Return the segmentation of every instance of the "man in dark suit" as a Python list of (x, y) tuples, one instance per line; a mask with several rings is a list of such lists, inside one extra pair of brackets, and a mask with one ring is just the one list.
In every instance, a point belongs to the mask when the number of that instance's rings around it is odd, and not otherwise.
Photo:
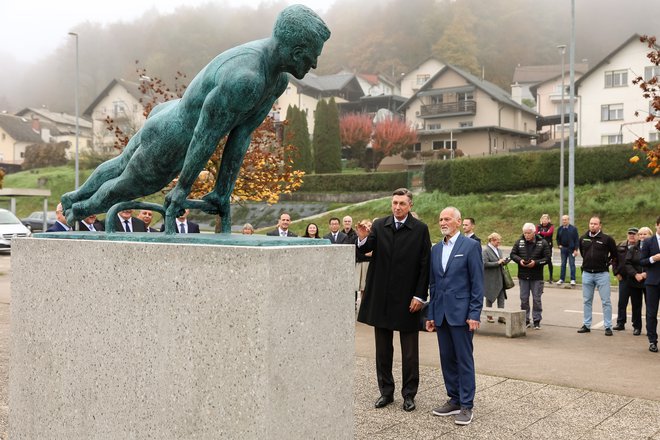
[(150, 227), (150, 225), (153, 219), (153, 212), (150, 210), (144, 209), (139, 212), (139, 214), (137, 215), (137, 219), (138, 218), (144, 222), (146, 227), (146, 231), (151, 233), (155, 232), (159, 232), (157, 229)]
[(484, 292), (484, 274), (480, 245), (476, 241), (460, 235), (461, 213), (455, 207), (447, 207), (440, 214), (439, 223), (443, 238), (431, 251), (430, 301), (426, 326), (428, 331), (437, 331), (443, 377), (449, 400), (442, 406), (433, 410), (433, 414), (439, 416), (455, 415), (455, 424), (466, 425), (472, 421), (473, 402), (476, 388), (473, 352), (473, 331), (479, 328)]
[(115, 220), (115, 230), (118, 232), (146, 232), (146, 227), (143, 221), (139, 219), (132, 217), (132, 210), (128, 209), (119, 212)]
[(78, 231), (90, 231), (92, 232), (97, 231), (104, 231), (104, 226), (102, 222), (98, 221), (95, 214), (89, 216), (78, 222)]
[(374, 251), (367, 273), (366, 285), (358, 316), (359, 321), (374, 327), (376, 347), (376, 367), (378, 384), (381, 395), (374, 405), (378, 409), (393, 403), (395, 387), (392, 371), (393, 353), (393, 331), (399, 331), (403, 366), (403, 380), (401, 392), (404, 399), (403, 408), (407, 412), (415, 409), (415, 398), (419, 383), (419, 340), (420, 312), (427, 297), (429, 270), (430, 238), (427, 225), (409, 215), (413, 202), (412, 193), (403, 187), (393, 192), (391, 206), (393, 215), (376, 220), (370, 228), (362, 221), (358, 226), (358, 251), (362, 254)]
[(645, 282), (646, 292), (646, 327), (649, 344), (649, 351), (657, 353), (658, 349), (657, 320), (658, 308), (660, 301), (660, 215), (656, 220), (656, 231), (655, 235), (645, 240), (641, 246), (640, 259), (640, 263), (646, 270), (646, 278)]
[(67, 224), (66, 217), (64, 216), (63, 209), (61, 203), (59, 203), (56, 208), (56, 221), (51, 227), (46, 230), (46, 232), (62, 232), (69, 231), (72, 229)]
[(325, 239), (329, 239), (332, 244), (343, 244), (346, 239), (346, 234), (340, 230), (340, 219), (334, 217), (329, 220), (329, 224), (330, 232), (323, 237)]
[[(200, 233), (199, 225), (193, 222), (188, 220), (187, 217), (189, 214), (189, 209), (185, 209), (184, 214), (176, 218), (176, 233)], [(164, 232), (165, 228), (164, 222), (162, 226), (161, 224), (160, 232)]]
[(466, 237), (476, 240), (481, 247), (481, 240), (474, 232), (474, 230), (476, 223), (474, 219), (475, 218), (467, 217), (462, 222), (463, 231)]
[(291, 216), (287, 213), (282, 213), (279, 218), (278, 223), (278, 227), (272, 231), (269, 232), (265, 235), (270, 236), (295, 237), (297, 237), (297, 235), (291, 231), (289, 231), (289, 226), (291, 222)]

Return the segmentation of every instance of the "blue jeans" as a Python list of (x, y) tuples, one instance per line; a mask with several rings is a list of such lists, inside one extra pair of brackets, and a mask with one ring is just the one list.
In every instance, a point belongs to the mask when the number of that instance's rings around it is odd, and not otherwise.
[(565, 280), (566, 268), (566, 264), (567, 258), (569, 264), (571, 281), (576, 281), (576, 274), (575, 257), (573, 254), (573, 250), (565, 247), (561, 247), (560, 250), (561, 257), (560, 280), (563, 281)]
[(583, 293), (583, 312), (584, 316), (583, 323), (587, 328), (591, 328), (592, 318), (592, 305), (595, 289), (597, 287), (602, 302), (603, 318), (605, 328), (612, 328), (612, 309), (610, 297), (611, 293), (610, 284), (609, 272), (605, 272), (591, 273), (583, 271), (582, 275)]

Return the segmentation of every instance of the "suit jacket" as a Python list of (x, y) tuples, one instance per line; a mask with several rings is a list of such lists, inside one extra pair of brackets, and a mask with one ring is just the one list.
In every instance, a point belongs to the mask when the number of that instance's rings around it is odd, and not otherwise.
[(480, 238), (474, 234), (472, 236), (468, 237), (465, 238), (470, 238), (478, 242), (481, 247), (481, 245), (482, 243)]
[(657, 236), (655, 233), (653, 236), (645, 240), (644, 241), (641, 247), (640, 258), (640, 264), (645, 267), (647, 275), (645, 282), (645, 285), (654, 286), (660, 286), (660, 262), (655, 261), (652, 265), (649, 261), (650, 257), (660, 252)]
[[(97, 220), (93, 222), (93, 226), (96, 231), (103, 231), (105, 230), (104, 225), (103, 223)], [(89, 231), (88, 225), (81, 221), (78, 221), (78, 231), (84, 231), (82, 232)]]
[(59, 232), (68, 231), (68, 229), (63, 226), (59, 221), (56, 221), (53, 226), (52, 226), (45, 231), (48, 232)]
[[(131, 217), (130, 221), (131, 223), (131, 227), (133, 232), (146, 232), (146, 226), (143, 221), (135, 217)], [(118, 216), (115, 216), (115, 228), (117, 232), (125, 232), (123, 219), (121, 222)]]
[(159, 230), (151, 227), (147, 227), (147, 232), (153, 233), (156, 232), (160, 232)]
[[(195, 223), (188, 220), (186, 223), (187, 223), (187, 233), (200, 233), (199, 225)], [(164, 222), (160, 228), (160, 232), (164, 232), (165, 228)], [(180, 233), (180, 232), (177, 225), (176, 232), (176, 233)], [(155, 230), (151, 232), (156, 232)]]
[[(279, 229), (277, 228), (272, 231), (269, 232), (265, 235), (270, 236), (279, 236)], [(289, 230), (287, 230), (287, 237), (297, 237), (297, 235), (291, 231)]]
[(322, 238), (326, 239), (330, 240), (332, 244), (345, 244), (345, 239), (346, 241), (347, 236), (344, 232), (340, 231), (338, 231), (336, 240), (333, 239), (333, 235), (331, 232), (327, 234)]
[(465, 326), (467, 319), (479, 321), (483, 304), (484, 290), (484, 270), (479, 243), (460, 234), (453, 247), (445, 270), (442, 269), (442, 254), (443, 248), (440, 243), (433, 246), (431, 253), (430, 296), (428, 319), (435, 321), (435, 325), (439, 327), (445, 319), (450, 326)]
[(486, 298), (492, 302), (498, 297), (504, 287), (502, 272), (502, 267), (498, 262), (499, 259), (504, 257), (495, 254), (495, 252), (487, 245), (482, 252), (482, 256), (484, 268), (484, 294)]
[(374, 221), (370, 234), (363, 246), (356, 248), (362, 254), (374, 251), (368, 270), (365, 288), (357, 320), (375, 327), (404, 331), (419, 331), (420, 313), (410, 313), (409, 308), (412, 298), (417, 297), (425, 300), (428, 295), (429, 259), (431, 242), (427, 225), (409, 215), (405, 223), (397, 230), (394, 223), (394, 217), (392, 215)]

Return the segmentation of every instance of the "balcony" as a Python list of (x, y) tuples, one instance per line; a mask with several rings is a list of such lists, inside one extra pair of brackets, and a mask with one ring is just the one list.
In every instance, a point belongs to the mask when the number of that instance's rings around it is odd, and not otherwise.
[(427, 105), (421, 105), (419, 117), (425, 118), (443, 116), (474, 115), (476, 114), (476, 101), (472, 100), (466, 100), (450, 103), (443, 103)]

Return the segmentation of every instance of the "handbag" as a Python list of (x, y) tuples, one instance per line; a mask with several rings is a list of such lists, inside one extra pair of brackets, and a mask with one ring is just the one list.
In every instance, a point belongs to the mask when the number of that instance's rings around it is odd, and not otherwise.
[(502, 268), (502, 273), (504, 288), (506, 289), (510, 289), (514, 287), (514, 282), (507, 265), (503, 265)]

